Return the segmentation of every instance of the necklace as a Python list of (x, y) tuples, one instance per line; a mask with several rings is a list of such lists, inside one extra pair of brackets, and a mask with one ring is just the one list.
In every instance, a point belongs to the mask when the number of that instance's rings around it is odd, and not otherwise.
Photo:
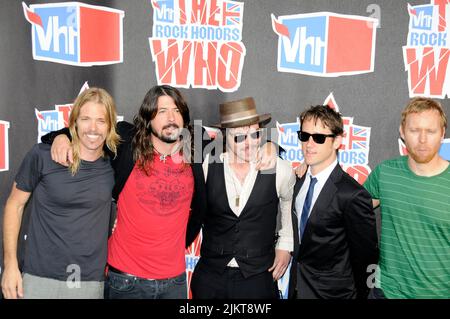
[(229, 167), (232, 172), (232, 175), (234, 175), (230, 177), (232, 177), (233, 184), (235, 191), (236, 196), (235, 197), (235, 206), (238, 207), (239, 207), (240, 203), (240, 193), (238, 192), (235, 180), (236, 178), (242, 187), (244, 182), (245, 184), (245, 177), (242, 184), (241, 183), (241, 181), (237, 173), (232, 167), (231, 164)]
[(180, 147), (181, 144), (177, 143), (176, 147), (174, 147), (174, 149), (171, 153), (165, 154), (161, 152), (153, 145), (154, 151), (155, 149), (157, 153), (160, 154), (159, 158), (161, 162), (167, 163), (166, 162), (166, 158), (170, 156), (171, 156), (179, 151)]
[[(232, 177), (233, 184), (235, 191), (236, 196), (235, 197), (235, 206), (238, 207), (239, 207), (240, 201), (240, 194), (238, 193), (235, 179), (235, 176), (230, 176)], [(234, 173), (232, 174), (234, 175)]]

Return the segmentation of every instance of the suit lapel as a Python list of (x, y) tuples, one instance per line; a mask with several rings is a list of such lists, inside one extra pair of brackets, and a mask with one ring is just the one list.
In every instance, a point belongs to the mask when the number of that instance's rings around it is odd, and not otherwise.
[(330, 209), (331, 205), (330, 205), (337, 190), (336, 183), (341, 179), (342, 175), (342, 169), (338, 163), (333, 170), (322, 189), (313, 207), (305, 227), (305, 232), (302, 238), (302, 242), (300, 246), (300, 254), (304, 251), (308, 244), (314, 231), (314, 222), (311, 222), (317, 220), (322, 214), (326, 214)]
[(294, 240), (294, 249), (293, 256), (297, 256), (299, 244), (299, 240), (298, 219), (298, 212), (297, 212), (295, 207), (296, 199), (303, 184), (305, 180), (307, 174), (305, 173), (302, 178), (296, 178), (296, 182), (294, 188), (292, 203), (292, 221)]
[(303, 185), (304, 182), (307, 174), (305, 173), (302, 178), (300, 178), (296, 177), (296, 182), (294, 186), (293, 196), (293, 200), (292, 205), (293, 214), (297, 216), (298, 219), (298, 214), (295, 209), (295, 204), (296, 198), (298, 195), (302, 185)]

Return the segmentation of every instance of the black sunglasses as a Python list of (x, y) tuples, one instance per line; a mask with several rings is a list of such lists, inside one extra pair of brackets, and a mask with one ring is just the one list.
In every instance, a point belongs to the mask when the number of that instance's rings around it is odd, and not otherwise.
[(319, 144), (323, 144), (325, 141), (327, 137), (336, 137), (336, 135), (334, 134), (323, 134), (315, 133), (317, 134), (312, 134), (305, 132), (301, 131), (297, 131), (298, 137), (301, 142), (306, 142), (312, 137), (315, 143)]
[(253, 139), (258, 139), (260, 138), (262, 134), (262, 130), (258, 130), (247, 134), (237, 134), (233, 135), (234, 141), (236, 143), (240, 143), (244, 142), (247, 138), (247, 136), (249, 136)]

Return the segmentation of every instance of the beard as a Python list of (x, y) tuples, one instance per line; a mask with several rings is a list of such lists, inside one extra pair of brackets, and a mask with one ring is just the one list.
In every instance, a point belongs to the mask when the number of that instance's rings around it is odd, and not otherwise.
[(430, 152), (428, 154), (424, 155), (414, 152), (414, 150), (408, 150), (408, 154), (416, 163), (423, 164), (429, 163), (432, 159), (436, 156), (437, 152), (434, 153)]
[[(180, 134), (180, 130), (178, 125), (174, 124), (168, 124), (162, 128), (160, 132), (156, 132), (153, 128), (154, 127), (151, 128), (152, 134), (162, 141), (166, 143), (172, 144), (178, 141)], [(175, 129), (173, 133), (171, 134), (164, 135), (163, 133), (166, 128), (173, 128)]]

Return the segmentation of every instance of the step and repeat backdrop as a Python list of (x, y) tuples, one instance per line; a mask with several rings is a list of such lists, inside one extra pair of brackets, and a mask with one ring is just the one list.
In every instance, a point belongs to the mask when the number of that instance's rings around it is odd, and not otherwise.
[[(218, 105), (227, 100), (254, 96), (259, 113), (272, 113), (270, 137), (286, 150), (283, 156), (296, 166), (303, 158), (297, 138), (300, 111), (311, 105), (327, 104), (337, 109), (344, 116), (345, 136), (339, 155), (340, 164), (361, 184), (375, 166), (384, 159), (406, 153), (398, 133), (401, 110), (413, 96), (426, 96), (438, 99), (449, 115), (450, 75), (448, 71), (450, 54), (450, 0), (281, 0), (251, 0), (241, 1), (205, 0), (115, 0), (74, 2), (29, 0), (0, 0), (0, 185), (0, 219), (16, 173), (24, 155), (46, 133), (67, 126), (72, 103), (80, 91), (93, 86), (103, 87), (112, 94), (118, 106), (119, 120), (132, 121), (148, 89), (157, 84), (168, 84), (180, 88), (189, 104), (192, 118), (207, 126), (219, 121)], [(186, 252), (187, 271), (189, 276), (198, 259), (201, 237)], [(450, 161), (450, 139), (446, 138), (440, 153)], [(284, 292), (288, 278), (284, 278), (279, 284)], [(21, 242), (27, 234), (21, 233)], [(4, 262), (0, 255), (0, 268)]]

